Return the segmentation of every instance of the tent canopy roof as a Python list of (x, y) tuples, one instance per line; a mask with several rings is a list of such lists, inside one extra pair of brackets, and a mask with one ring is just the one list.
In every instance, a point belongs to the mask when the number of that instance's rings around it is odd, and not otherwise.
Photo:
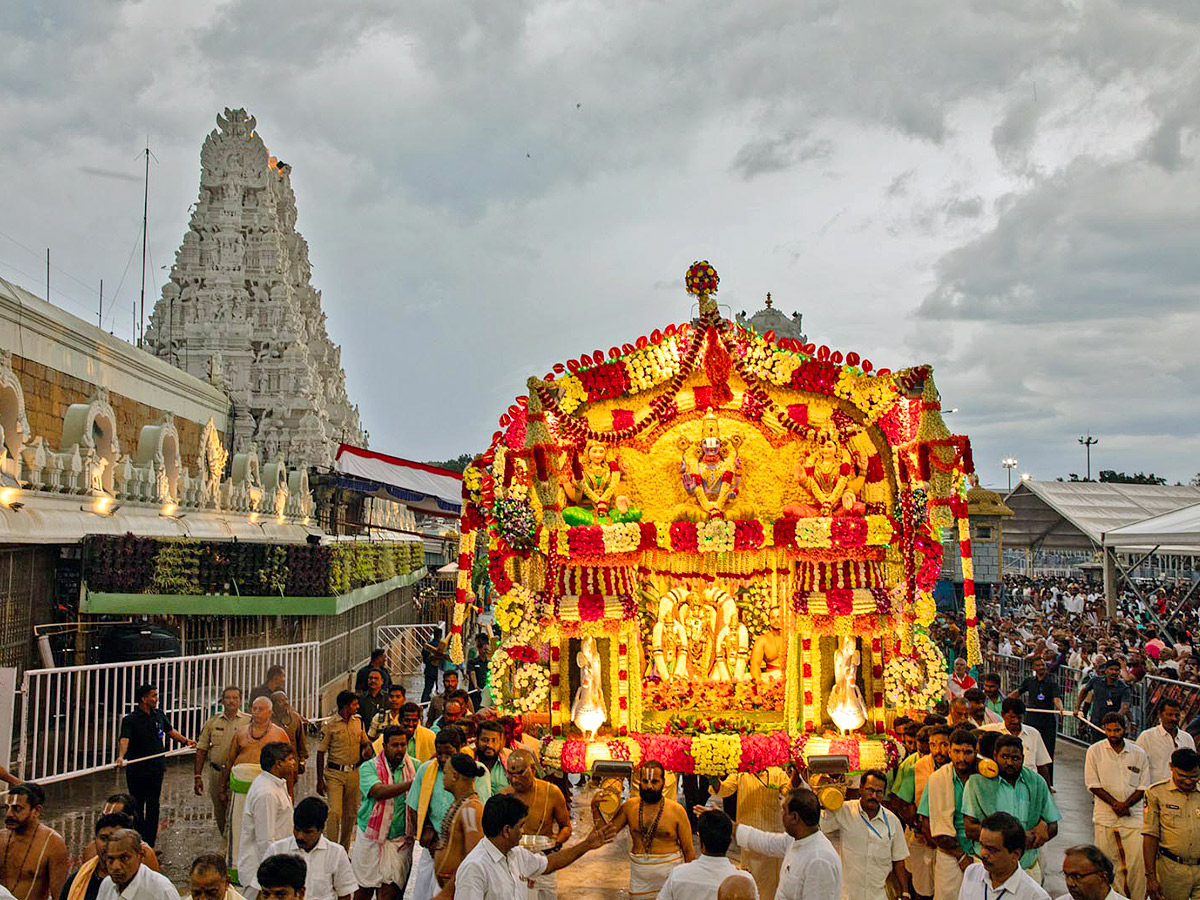
[(459, 473), (342, 443), (336, 453), (335, 468), (338, 473), (360, 481), (353, 487), (367, 494), (379, 490), (417, 510), (438, 514), (461, 514), (462, 477)]
[[(1004, 525), (1004, 542), (1007, 547), (1052, 550), (1093, 550), (1101, 545), (1104, 535), (1124, 526), (1200, 503), (1200, 487), (1083, 482), (1023, 481), (1005, 498), (1005, 503), (1017, 514)], [(1140, 545), (1153, 544), (1143, 535), (1136, 543)]]
[(1188, 548), (1193, 552), (1200, 553), (1200, 502), (1105, 532), (1103, 536), (1105, 545), (1113, 547), (1158, 545), (1165, 547)]

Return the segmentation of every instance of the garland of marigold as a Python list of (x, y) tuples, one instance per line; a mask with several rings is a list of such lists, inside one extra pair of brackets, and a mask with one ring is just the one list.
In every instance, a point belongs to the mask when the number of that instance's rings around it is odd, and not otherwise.
[(973, 567), (973, 561), (969, 522), (965, 500), (965, 479), (959, 471), (956, 487), (963, 501), (959, 510), (960, 514), (957, 520), (959, 543), (963, 577), (965, 626), (967, 630), (967, 660), (969, 666), (977, 666), (982, 662), (982, 658), (978, 630), (978, 620)]
[(470, 582), (476, 537), (476, 532), (472, 530), (461, 533), (458, 560), (458, 572), (456, 580), (456, 593), (450, 629), (451, 634), (450, 657), (455, 664), (462, 665), (464, 661), (464, 652), (462, 634), (467, 605), (473, 597), (470, 591)]

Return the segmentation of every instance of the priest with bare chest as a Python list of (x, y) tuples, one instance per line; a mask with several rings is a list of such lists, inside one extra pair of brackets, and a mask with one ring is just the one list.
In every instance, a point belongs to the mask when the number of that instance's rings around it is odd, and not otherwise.
[(683, 862), (690, 862), (696, 858), (690, 824), (683, 806), (663, 794), (665, 783), (665, 769), (659, 761), (647, 761), (641, 764), (638, 796), (632, 797), (623, 804), (611, 823), (605, 823), (596, 800), (592, 804), (593, 817), (598, 827), (608, 827), (614, 834), (628, 826), (630, 833), (630, 883), (629, 892), (631, 900), (646, 900), (656, 897), (673, 868)]

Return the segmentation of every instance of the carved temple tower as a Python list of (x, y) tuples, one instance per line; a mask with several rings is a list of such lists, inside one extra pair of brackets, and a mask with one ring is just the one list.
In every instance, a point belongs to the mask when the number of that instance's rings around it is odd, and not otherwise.
[(748, 318), (744, 310), (735, 316), (737, 324), (750, 328), (763, 335), (770, 331), (774, 332), (777, 337), (794, 339), (804, 344), (808, 340), (802, 329), (802, 314), (795, 312), (789, 317), (774, 307), (771, 295), (768, 291), (765, 301), (765, 307)]
[(282, 456), (290, 468), (331, 463), (338, 441), (365, 445), (357, 408), (348, 400), (339, 348), (328, 337), (320, 292), (312, 287), (307, 243), (296, 230), (296, 201), (290, 182), (291, 167), (270, 154), (255, 130), (255, 119), (243, 109), (225, 110), (202, 146), (200, 193), (169, 278), (151, 315), (146, 334), (146, 350), (190, 373), (227, 390), (234, 404), (233, 442), (235, 452), (255, 446), (266, 462)]

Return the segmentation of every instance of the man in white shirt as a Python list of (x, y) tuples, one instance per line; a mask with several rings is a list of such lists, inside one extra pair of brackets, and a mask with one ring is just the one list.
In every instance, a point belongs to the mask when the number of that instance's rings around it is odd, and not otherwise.
[(1026, 847), (1025, 830), (1015, 818), (1007, 813), (997, 812), (985, 818), (981, 824), (980, 841), (980, 862), (972, 864), (965, 870), (958, 900), (1049, 900), (1048, 894), (1019, 864)]
[(1019, 698), (1009, 697), (1003, 701), (1001, 709), (1002, 723), (986, 725), (980, 730), (1011, 734), (1020, 738), (1025, 752), (1024, 765), (1035, 770), (1048, 780), (1052, 759), (1039, 732), (1033, 727), (1024, 723), (1025, 705)]
[(1187, 731), (1180, 729), (1181, 707), (1180, 702), (1173, 698), (1165, 698), (1159, 712), (1159, 724), (1143, 731), (1136, 742), (1147, 754), (1150, 770), (1150, 784), (1156, 784), (1171, 778), (1170, 759), (1176, 749), (1196, 749), (1194, 739)]
[(1116, 865), (1116, 888), (1132, 900), (1145, 900), (1146, 882), (1142, 849), (1143, 796), (1150, 783), (1148, 756), (1137, 744), (1125, 740), (1126, 729), (1124, 716), (1116, 712), (1105, 714), (1102, 723), (1107, 738), (1090, 746), (1085, 757), (1085, 784), (1095, 796), (1093, 807), (1094, 842)]
[[(697, 827), (700, 843), (700, 856), (691, 862), (676, 866), (671, 872), (657, 896), (657, 900), (716, 900), (719, 889), (724, 879), (734, 874), (740, 874), (754, 884), (749, 874), (736, 868), (726, 855), (732, 839), (733, 821), (722, 810), (708, 809), (697, 817)], [(753, 897), (757, 900), (758, 894), (755, 886)]]
[(908, 873), (903, 861), (910, 855), (902, 824), (896, 815), (881, 805), (887, 788), (887, 776), (879, 770), (868, 770), (861, 775), (859, 799), (846, 801), (838, 810), (824, 810), (821, 815), (821, 829), (826, 835), (840, 831), (843, 865), (842, 900), (887, 900), (885, 884), (889, 874), (893, 874), (901, 888), (901, 897), (910, 897)]
[(785, 834), (772, 834), (744, 825), (737, 825), (735, 833), (739, 845), (762, 854), (784, 858), (775, 900), (841, 900), (842, 862), (829, 840), (820, 830), (821, 810), (817, 796), (808, 788), (796, 788), (781, 796), (781, 811)]
[(1069, 894), (1061, 896), (1058, 900), (1128, 900), (1113, 890), (1114, 869), (1112, 861), (1093, 845), (1085, 845), (1072, 846), (1065, 851), (1062, 869)]
[(519, 846), (529, 808), (520, 800), (509, 793), (490, 797), (484, 807), (481, 823), (484, 837), (466, 857), (434, 900), (524, 900), (528, 892), (527, 881), (568, 866), (589, 851), (603, 845), (613, 837), (607, 829), (596, 828), (581, 842), (549, 854), (532, 853)]
[(169, 879), (143, 865), (143, 843), (140, 835), (132, 829), (123, 829), (113, 833), (104, 847), (105, 864), (109, 874), (100, 885), (97, 900), (179, 900), (179, 894)]
[(297, 762), (295, 752), (289, 743), (281, 741), (265, 744), (260, 754), (261, 773), (256, 776), (248, 789), (243, 809), (237, 860), (238, 882), (244, 886), (243, 894), (246, 900), (254, 900), (258, 889), (252, 885), (259, 864), (267, 855), (267, 849), (272, 842), (288, 837), (292, 831), (292, 804), (286, 783), (296, 772)]
[[(329, 841), (324, 834), (328, 813), (328, 804), (320, 797), (308, 797), (298, 803), (293, 814), (293, 836), (270, 843), (264, 858), (281, 854), (297, 855), (306, 862), (305, 900), (349, 900), (359, 887), (347, 853), (339, 843)], [(250, 883), (255, 890), (260, 887), (256, 879)]]

